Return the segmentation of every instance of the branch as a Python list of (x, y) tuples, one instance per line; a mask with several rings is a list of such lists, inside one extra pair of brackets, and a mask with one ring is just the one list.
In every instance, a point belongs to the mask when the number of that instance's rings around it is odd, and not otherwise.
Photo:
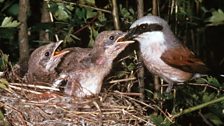
[(112, 3), (113, 7), (112, 12), (114, 24), (115, 29), (118, 30), (120, 29), (120, 25), (118, 12), (117, 1), (118, 0), (112, 0)]
[[(82, 4), (75, 3), (63, 1), (63, 3), (69, 4), (81, 7), (93, 9), (99, 11), (111, 14), (111, 11), (104, 9), (99, 8), (86, 5)], [(44, 0), (47, 1), (49, 0)]]
[[(139, 87), (139, 91), (141, 94), (141, 100), (143, 101), (145, 97), (144, 93), (145, 89), (144, 76), (144, 68), (143, 66), (140, 68), (139, 69), (137, 77), (138, 76)], [(144, 4), (143, 0), (137, 0), (137, 10), (138, 18), (140, 18), (144, 16)], [(141, 62), (142, 64), (143, 60), (141, 56), (140, 52), (138, 52), (139, 62)]]
[(20, 58), (19, 61), (21, 62), (25, 60), (26, 61), (28, 59), (29, 55), (29, 51), (28, 38), (27, 21), (27, 15), (29, 11), (29, 0), (20, 0), (19, 3), (19, 11), (18, 20), (19, 20), (21, 24), (19, 28), (19, 35), (18, 33), (19, 41), (19, 54)]
[(213, 100), (199, 105), (192, 107), (191, 107), (180, 112), (172, 116), (172, 119), (174, 119), (182, 115), (195, 111), (203, 108), (208, 106), (219, 102), (224, 101), (224, 96), (221, 97)]
[(158, 1), (156, 0), (152, 0), (152, 15), (158, 15)]

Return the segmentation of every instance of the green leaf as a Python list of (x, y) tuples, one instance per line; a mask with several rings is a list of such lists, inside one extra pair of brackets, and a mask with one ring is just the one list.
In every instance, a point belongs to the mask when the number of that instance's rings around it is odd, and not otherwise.
[(92, 27), (88, 27), (90, 32), (89, 39), (90, 37), (90, 40), (88, 44), (88, 47), (93, 47), (95, 41), (94, 37), (95, 39), (98, 34), (98, 31), (94, 30), (96, 29)]
[(75, 13), (79, 19), (85, 19), (86, 12), (85, 9), (81, 8), (77, 8), (75, 11)]
[(95, 0), (85, 0), (87, 4), (94, 5), (95, 5)]
[(70, 17), (68, 13), (67, 14), (67, 10), (66, 12), (64, 6), (59, 5), (58, 8), (58, 9), (55, 13), (54, 15), (57, 20), (65, 21), (69, 19)]
[(129, 12), (133, 15), (135, 14), (135, 12), (133, 8), (129, 8)]
[(214, 126), (220, 126), (224, 124), (222, 120), (216, 115), (212, 113), (209, 113), (204, 116), (213, 123), (216, 125)]
[(160, 116), (152, 115), (151, 114), (150, 118), (152, 122), (156, 125), (160, 125), (163, 121), (163, 117), (159, 115)]
[(224, 12), (220, 9), (217, 10), (219, 11), (214, 11), (212, 12), (212, 16), (209, 18), (207, 22), (211, 22), (212, 25), (217, 25), (224, 24)]
[(127, 72), (125, 71), (120, 71), (115, 74), (117, 76), (115, 77), (122, 78), (127, 75)]
[(98, 20), (101, 22), (105, 22), (107, 20), (104, 13), (100, 12), (98, 12)]
[(0, 80), (0, 89), (7, 89), (7, 88), (9, 84), (7, 80), (3, 78), (1, 79)]
[(86, 19), (92, 18), (97, 15), (97, 12), (94, 12), (93, 9), (87, 9), (86, 15)]
[(73, 5), (71, 4), (65, 6), (69, 11), (73, 11), (74, 9)]
[(168, 121), (164, 120), (164, 118), (160, 115), (150, 115), (150, 118), (154, 125), (155, 124), (157, 126), (169, 126), (172, 124)]
[(128, 8), (123, 8), (121, 4), (120, 3), (119, 8), (121, 16), (121, 20), (125, 22), (133, 22), (134, 20), (134, 15), (135, 13), (133, 9), (132, 8), (126, 9)]
[(129, 71), (133, 71), (135, 69), (135, 65), (132, 63), (130, 63), (127, 67), (127, 68)]
[(53, 13), (55, 13), (58, 9), (58, 5), (56, 3), (52, 2), (53, 3), (50, 3), (49, 11)]
[(196, 81), (196, 83), (206, 83), (207, 84), (208, 83), (207, 79), (203, 78), (197, 78)]
[(66, 21), (72, 18), (71, 14), (72, 15), (71, 11), (75, 10), (74, 9), (73, 5), (68, 3), (69, 4), (62, 3), (58, 3), (60, 2), (56, 3), (52, 2), (51, 4), (50, 2), (50, 6), (49, 10), (53, 13), (55, 18), (58, 20), (62, 21)]
[(204, 83), (208, 84), (218, 87), (222, 86), (221, 85), (221, 83), (214, 77), (210, 76), (206, 76), (206, 78), (199, 78), (195, 81), (198, 83)]
[(221, 86), (220, 82), (214, 77), (210, 76), (207, 77), (208, 83), (208, 84), (215, 85), (213, 86), (220, 87)]
[(15, 27), (19, 26), (20, 23), (16, 20), (14, 20), (14, 22), (12, 17), (5, 17), (1, 25), (1, 27)]
[(216, 94), (215, 96), (215, 93), (208, 94), (207, 92), (205, 93), (204, 94), (202, 98), (203, 102), (208, 102), (215, 98)]
[(130, 15), (129, 11), (125, 8), (122, 7), (122, 5), (119, 6), (122, 16), (128, 18)]
[(19, 4), (17, 3), (14, 4), (9, 7), (9, 9), (7, 9), (7, 11), (10, 15), (17, 16), (18, 16), (19, 8)]
[(7, 67), (9, 62), (9, 55), (7, 55), (0, 51), (0, 70), (4, 70), (8, 68)]
[(85, 4), (94, 6), (95, 4), (95, 0), (79, 0), (80, 5), (81, 4)]
[(4, 119), (4, 113), (3, 115), (2, 111), (0, 111), (0, 121), (3, 121)]
[(5, 118), (3, 111), (2, 109), (0, 112), (0, 125), (3, 126), (10, 126), (6, 119)]

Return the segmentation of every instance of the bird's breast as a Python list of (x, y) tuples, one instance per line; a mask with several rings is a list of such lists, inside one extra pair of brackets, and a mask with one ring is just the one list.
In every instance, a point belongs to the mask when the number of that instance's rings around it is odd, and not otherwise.
[(147, 46), (141, 47), (140, 48), (141, 54), (143, 58), (143, 60), (147, 68), (150, 72), (159, 76), (165, 80), (165, 81), (170, 82), (183, 82), (190, 79), (192, 77), (192, 73), (185, 72), (179, 69), (172, 67), (164, 62), (161, 58), (162, 53), (167, 49), (166, 45), (158, 42), (159, 43), (151, 43), (146, 47)]
[[(103, 82), (104, 77), (108, 74), (109, 70), (107, 70), (111, 68), (111, 66), (107, 66), (106, 68), (100, 65), (98, 68), (98, 66), (87, 68), (89, 69), (85, 69), (73, 71), (69, 73), (67, 73), (68, 78), (66, 79), (70, 79), (68, 81), (74, 82), (72, 83), (66, 83), (71, 85), (66, 85), (65, 90), (67, 92), (71, 92), (70, 95), (73, 95), (77, 97), (84, 97), (94, 95), (99, 93), (101, 89)], [(71, 88), (73, 89), (70, 89)]]

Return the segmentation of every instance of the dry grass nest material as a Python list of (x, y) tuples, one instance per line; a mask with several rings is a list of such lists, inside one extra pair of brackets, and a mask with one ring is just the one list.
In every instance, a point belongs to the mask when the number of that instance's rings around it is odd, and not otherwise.
[(47, 86), (40, 86), (28, 84), (18, 83), (10, 83), (8, 90), (1, 90), (0, 105), (4, 109), (5, 119), (5, 124), (6, 122), (10, 125), (21, 126), (66, 126), (81, 125), (81, 126), (98, 125), (152, 125), (148, 116), (146, 112), (150, 106), (147, 104), (131, 96), (133, 93), (122, 93), (118, 91), (105, 91), (98, 95), (90, 98), (78, 98), (66, 96), (56, 91), (49, 91), (53, 89)]

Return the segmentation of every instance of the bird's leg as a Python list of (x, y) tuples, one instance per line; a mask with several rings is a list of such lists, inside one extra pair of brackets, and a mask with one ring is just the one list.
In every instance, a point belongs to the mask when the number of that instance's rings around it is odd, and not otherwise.
[(170, 82), (169, 81), (168, 86), (166, 89), (166, 93), (170, 93), (173, 87), (174, 83), (175, 82)]
[(140, 62), (140, 61), (136, 63), (137, 67), (137, 69), (139, 69), (143, 67), (144, 66), (142, 62)]
[(66, 94), (70, 96), (73, 94), (74, 90), (74, 88), (75, 84), (73, 82), (69, 81), (66, 83), (66, 85), (64, 90), (65, 94)]
[(69, 76), (65, 74), (60, 74), (59, 78), (56, 79), (53, 83), (52, 88), (57, 88), (62, 84), (62, 80), (63, 81)]
[(67, 81), (67, 82), (64, 89), (64, 93), (70, 96), (75, 95), (73, 96), (81, 97), (79, 96), (83, 94), (82, 93), (81, 91), (80, 94), (77, 94), (77, 90), (80, 91), (82, 87), (81, 87), (80, 83), (76, 80), (71, 80)]

